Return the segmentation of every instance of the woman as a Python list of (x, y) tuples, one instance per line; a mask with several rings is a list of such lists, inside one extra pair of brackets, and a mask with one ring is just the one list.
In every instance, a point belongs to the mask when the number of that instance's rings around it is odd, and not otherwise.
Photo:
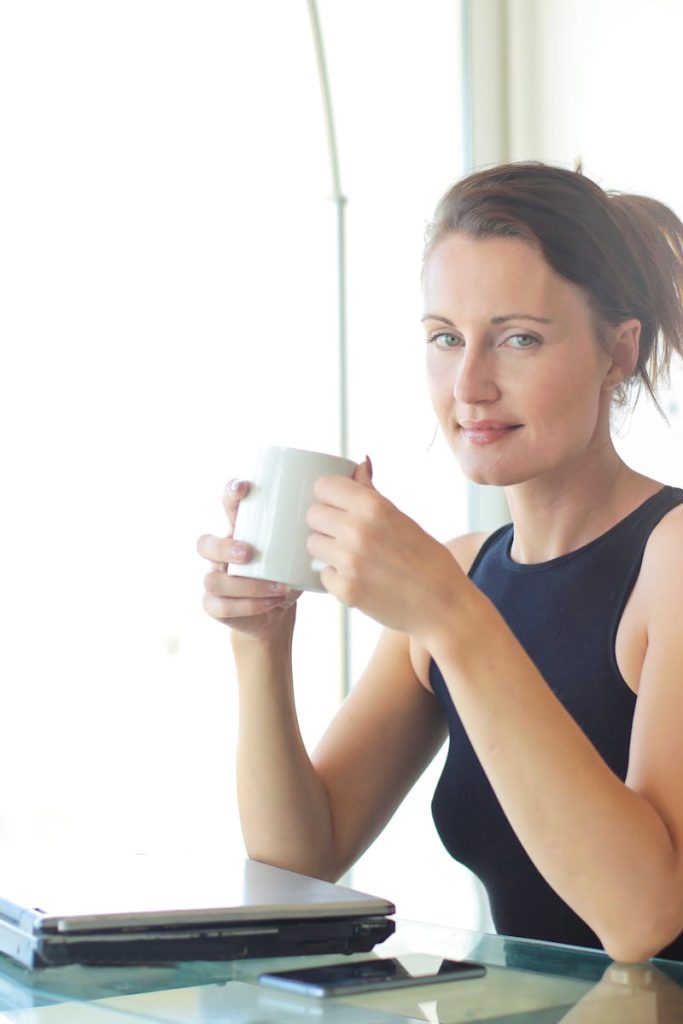
[[(249, 560), (249, 550), (228, 538), (202, 537), (197, 548), (215, 566), (205, 579), (205, 609), (231, 628), (240, 688), (238, 784), (243, 831), (250, 856), (319, 877), (339, 877), (374, 839), (450, 732), (449, 755), (433, 801), (435, 823), (448, 850), (483, 878), (499, 932), (604, 948), (614, 959), (637, 961), (659, 953), (683, 959), (683, 637), (683, 492), (630, 470), (618, 457), (610, 437), (610, 414), (635, 385), (654, 393), (674, 353), (683, 354), (683, 223), (653, 199), (606, 193), (582, 174), (537, 164), (514, 164), (477, 172), (454, 186), (441, 200), (429, 233), (423, 272), (427, 368), (431, 396), (440, 425), (463, 470), (472, 481), (505, 487), (513, 524), (491, 534), (470, 534), (441, 545), (372, 488), (369, 459), (359, 466), (354, 479), (321, 478), (309, 516), (311, 555), (324, 561), (323, 583), (341, 601), (362, 610), (386, 626), (371, 662), (310, 759), (299, 734), (293, 700), (291, 649), (297, 593), (225, 573), (226, 564)], [(249, 485), (235, 480), (225, 493), (229, 523)]]

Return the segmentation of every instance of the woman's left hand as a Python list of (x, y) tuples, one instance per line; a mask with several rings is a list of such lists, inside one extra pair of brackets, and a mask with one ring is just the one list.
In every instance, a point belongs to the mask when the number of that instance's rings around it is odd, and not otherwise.
[(337, 476), (321, 477), (315, 488), (316, 503), (308, 510), (307, 521), (313, 531), (307, 545), (310, 554), (325, 564), (321, 577), (323, 585), (345, 605), (358, 608), (387, 627), (402, 631), (423, 642), (434, 629), (440, 616), (450, 613), (466, 579), (449, 550), (423, 530), (377, 491), (372, 485), (369, 462), (361, 463), (352, 480)]

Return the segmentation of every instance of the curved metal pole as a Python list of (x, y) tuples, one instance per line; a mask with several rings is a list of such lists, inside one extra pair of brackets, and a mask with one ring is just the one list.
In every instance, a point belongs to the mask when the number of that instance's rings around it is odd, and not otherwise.
[(344, 200), (341, 189), (337, 143), (330, 89), (319, 17), (316, 0), (308, 0), (308, 6), (318, 70), (318, 74), (324, 111), (324, 116), (332, 178), (334, 198)]
[[(336, 209), (337, 336), (338, 364), (339, 383), (338, 388), (338, 448), (341, 455), (348, 457), (348, 372), (347, 339), (346, 252), (345, 209), (347, 200), (342, 191), (337, 142), (330, 88), (321, 29), (316, 0), (307, 0), (320, 85), (332, 185), (332, 199)], [(341, 643), (340, 662), (340, 698), (344, 698), (350, 690), (350, 619), (349, 610), (340, 604), (341, 623), (340, 628)]]
[(346, 254), (345, 209), (347, 200), (342, 191), (336, 134), (330, 88), (321, 29), (316, 0), (307, 0), (314, 44), (323, 109), (332, 184), (332, 200), (336, 208), (337, 297), (338, 359), (340, 377), (339, 382), (339, 450), (341, 455), (348, 456), (348, 394), (346, 316)]

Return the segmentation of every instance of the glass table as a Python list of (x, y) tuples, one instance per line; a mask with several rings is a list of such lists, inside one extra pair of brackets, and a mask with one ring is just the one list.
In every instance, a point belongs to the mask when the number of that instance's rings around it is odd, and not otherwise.
[(220, 962), (191, 962), (132, 967), (72, 967), (27, 971), (0, 956), (0, 1024), (163, 1024), (309, 1024), (463, 1024), (480, 1020), (500, 1024), (675, 1024), (683, 1023), (683, 964), (658, 959), (635, 965), (615, 964), (601, 952), (399, 920), (395, 935), (375, 948), (372, 955), (400, 957), (408, 953), (424, 954), (426, 967), (434, 965), (440, 957), (474, 959), (487, 965), (486, 977), (327, 1000), (292, 995), (259, 985), (256, 976), (265, 970), (341, 960), (335, 956)]

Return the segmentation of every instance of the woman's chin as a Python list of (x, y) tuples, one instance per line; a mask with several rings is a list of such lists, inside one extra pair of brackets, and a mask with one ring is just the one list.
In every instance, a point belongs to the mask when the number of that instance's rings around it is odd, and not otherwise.
[(487, 468), (463, 464), (461, 461), (460, 465), (463, 473), (470, 482), (483, 486), (509, 487), (524, 482), (529, 479), (529, 475), (515, 470), (511, 467), (500, 466)]

